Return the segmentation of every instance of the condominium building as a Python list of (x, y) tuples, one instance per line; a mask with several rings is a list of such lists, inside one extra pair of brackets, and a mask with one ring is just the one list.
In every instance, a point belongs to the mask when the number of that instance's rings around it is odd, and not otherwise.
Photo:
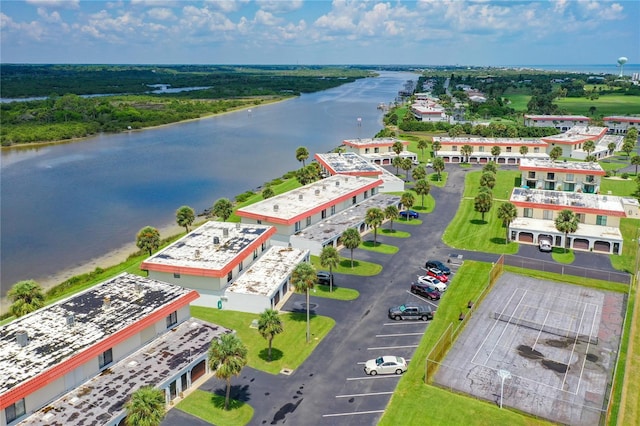
[(556, 162), (549, 159), (541, 159), (525, 158), (520, 161), (519, 169), (522, 173), (521, 180), (523, 186), (532, 189), (538, 189), (590, 193), (599, 193), (601, 179), (606, 173), (597, 162), (588, 162), (564, 161)]
[(563, 132), (566, 131), (575, 126), (588, 126), (591, 120), (589, 117), (577, 115), (524, 115), (524, 125), (528, 127), (553, 127)]
[(609, 130), (610, 133), (618, 135), (625, 135), (629, 129), (634, 128), (640, 132), (640, 117), (628, 116), (608, 116), (603, 118), (604, 124)]
[(347, 152), (345, 153), (321, 153), (315, 154), (315, 158), (322, 169), (327, 175), (332, 176), (337, 174), (355, 176), (368, 177), (374, 179), (381, 179), (383, 183), (379, 188), (379, 192), (402, 192), (405, 188), (405, 182), (384, 168), (376, 164), (353, 152)]
[[(394, 157), (408, 158), (412, 160), (417, 160), (417, 154), (407, 150), (409, 143), (408, 141), (401, 140), (394, 138), (370, 138), (368, 139), (351, 139), (345, 140), (341, 143), (346, 149), (346, 151), (355, 153), (376, 164), (383, 165), (390, 165)], [(393, 150), (393, 146), (396, 142), (400, 142), (403, 146), (403, 150), (398, 154)]]
[[(433, 137), (434, 142), (439, 142), (441, 147), (436, 154), (446, 162), (457, 163), (467, 161), (466, 155), (462, 153), (462, 147), (466, 145), (470, 145), (472, 153), (468, 157), (468, 162), (484, 164), (490, 161), (494, 161), (500, 164), (518, 164), (521, 158), (537, 158), (544, 159), (548, 158), (547, 150), (547, 144), (538, 138), (495, 138), (473, 137), (452, 137), (445, 136), (441, 137)], [(495, 146), (500, 148), (500, 154), (496, 156), (492, 155), (492, 150)], [(526, 153), (522, 154), (520, 150), (522, 146), (526, 147)]]

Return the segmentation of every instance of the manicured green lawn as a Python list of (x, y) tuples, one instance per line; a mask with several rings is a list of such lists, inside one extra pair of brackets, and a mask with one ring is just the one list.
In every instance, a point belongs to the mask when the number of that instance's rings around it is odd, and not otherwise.
[[(320, 285), (314, 286), (314, 290), (311, 293), (313, 296), (345, 301), (358, 299), (360, 293), (355, 289), (340, 287), (334, 282), (333, 291), (330, 292), (330, 285)], [(334, 279), (335, 282), (335, 276)]]
[(446, 184), (448, 176), (448, 172), (444, 171), (440, 173), (440, 178), (438, 178), (438, 174), (434, 172), (427, 175), (428, 182), (433, 186), (442, 187), (444, 187)]
[[(340, 261), (338, 267), (332, 269), (334, 273), (338, 273), (363, 276), (371, 276), (376, 275), (382, 271), (382, 265), (358, 260), (354, 258), (353, 261), (353, 267), (351, 267), (350, 250), (344, 248), (343, 251), (348, 257), (340, 257)], [(312, 255), (310, 257), (312, 265), (318, 270), (329, 270), (320, 265), (319, 257)]]
[(485, 214), (485, 221), (481, 221), (481, 213), (474, 212), (474, 199), (463, 199), (453, 219), (445, 230), (443, 236), (443, 241), (448, 245), (455, 248), (493, 253), (500, 253), (513, 254), (518, 251), (518, 244), (514, 242), (505, 245), (506, 231), (501, 220), (497, 219), (496, 212), (501, 203), (494, 201), (491, 211)]
[(359, 248), (362, 249), (380, 253), (387, 254), (394, 254), (398, 252), (399, 248), (396, 246), (385, 244), (378, 242), (374, 246), (374, 241), (365, 241), (360, 244)]
[(600, 189), (600, 193), (604, 195), (608, 194), (610, 190), (612, 195), (621, 196), (631, 196), (635, 193), (638, 188), (638, 184), (633, 178), (625, 179), (621, 179), (603, 178), (601, 182)]
[(573, 114), (589, 115), (589, 110), (592, 106), (596, 108), (595, 115), (627, 115), (640, 114), (640, 96), (629, 96), (613, 94), (601, 95), (598, 99), (592, 100), (585, 98), (559, 98), (554, 101), (561, 109), (569, 111)]
[(638, 249), (638, 243), (637, 239), (639, 235), (640, 219), (621, 218), (620, 223), (620, 231), (623, 237), (623, 249), (621, 255), (610, 255), (610, 259), (613, 267), (616, 269), (627, 272), (632, 274), (635, 273), (636, 257)]
[(250, 422), (254, 414), (253, 408), (249, 405), (243, 402), (231, 399), (229, 403), (229, 410), (224, 410), (225, 397), (197, 389), (190, 394), (176, 405), (176, 409), (186, 412), (207, 422), (219, 426), (228, 426), (245, 425)]
[(506, 98), (511, 102), (507, 105), (517, 111), (522, 111), (527, 112), (527, 105), (531, 98), (531, 95), (526, 94), (522, 93), (510, 93), (507, 91), (504, 96)]
[(401, 379), (378, 425), (394, 426), (399, 424), (413, 426), (428, 424), (439, 425), (521, 425), (550, 424), (542, 421), (538, 421), (519, 413), (508, 410), (501, 410), (494, 404), (444, 390), (434, 386), (424, 384), (425, 365), (424, 360), (449, 323), (457, 324), (460, 312), (466, 312), (468, 300), (475, 300), (487, 283), (490, 264), (471, 261), (466, 261), (455, 276), (452, 285), (455, 291), (448, 292), (441, 300), (434, 318), (412, 357), (408, 370)]
[[(400, 231), (395, 229), (383, 228), (384, 229), (379, 229), (379, 234), (382, 235), (390, 237), (403, 238), (407, 238), (411, 236), (411, 234), (407, 232), (403, 231)], [(385, 225), (388, 226), (392, 226), (389, 224)]]
[(221, 309), (221, 310), (196, 306), (191, 306), (191, 316), (237, 331), (238, 336), (248, 348), (248, 366), (273, 374), (277, 374), (284, 368), (295, 370), (302, 364), (324, 337), (328, 334), (336, 322), (331, 318), (311, 314), (310, 322), (311, 342), (306, 343), (306, 313), (287, 313), (281, 315), (284, 326), (284, 332), (278, 335), (273, 339), (272, 352), (272, 359), (270, 363), (267, 356), (268, 342), (260, 334), (257, 329), (250, 327), (252, 320), (259, 318), (259, 314), (255, 314)]
[(575, 255), (572, 249), (567, 251), (563, 248), (554, 247), (552, 250), (552, 257), (556, 262), (565, 264), (569, 264), (573, 263), (575, 259)]
[[(505, 200), (509, 200), (514, 187), (520, 187), (521, 173), (517, 171), (512, 171), (498, 170), (496, 177), (496, 184), (492, 191), (494, 199)], [(466, 173), (465, 182), (464, 197), (475, 197), (478, 193), (479, 184), (482, 173), (480, 170)]]
[(628, 285), (619, 283), (571, 275), (564, 275), (550, 272), (526, 269), (505, 265), (504, 268), (505, 272), (511, 272), (543, 280), (549, 280), (578, 285), (586, 287), (625, 293), (628, 291)]

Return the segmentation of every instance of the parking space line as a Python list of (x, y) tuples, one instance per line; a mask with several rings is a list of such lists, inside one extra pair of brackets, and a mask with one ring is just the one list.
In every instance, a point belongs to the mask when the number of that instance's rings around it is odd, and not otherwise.
[(416, 333), (407, 333), (389, 334), (381, 334), (374, 336), (377, 338), (382, 337), (386, 337), (405, 336), (409, 336), (422, 335), (425, 333), (418, 332)]
[(413, 293), (408, 290), (406, 292), (422, 301), (427, 303), (437, 308), (439, 306), (428, 299), (421, 296)]
[(404, 345), (400, 346), (396, 346), (378, 347), (372, 347), (366, 349), (368, 350), (381, 350), (390, 349), (409, 348), (416, 348), (419, 346), (417, 345)]
[(403, 375), (399, 375), (396, 374), (392, 375), (382, 375), (368, 376), (347, 378), (346, 381), (365, 380), (383, 379), (388, 378), (399, 378)]
[(348, 416), (352, 415), (369, 414), (377, 414), (382, 413), (385, 411), (383, 410), (373, 410), (371, 411), (365, 411), (357, 412), (345, 413), (325, 414), (324, 413), (323, 417), (329, 417)]
[(340, 398), (359, 397), (368, 396), (385, 395), (389, 395), (394, 393), (392, 392), (376, 392), (374, 393), (364, 393), (360, 394), (340, 395), (336, 395), (336, 398)]

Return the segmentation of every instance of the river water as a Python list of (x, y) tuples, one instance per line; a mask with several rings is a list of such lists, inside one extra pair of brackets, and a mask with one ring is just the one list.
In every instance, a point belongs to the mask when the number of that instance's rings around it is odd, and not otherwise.
[(322, 92), (306, 94), (291, 100), (200, 120), (136, 132), (98, 136), (81, 142), (2, 151), (0, 173), (0, 280), (2, 296), (17, 281), (27, 279), (39, 280), (63, 270), (74, 268), (108, 252), (130, 244), (133, 248), (137, 231), (147, 225), (161, 228), (174, 222), (177, 207), (188, 205), (200, 212), (222, 197), (231, 198), (301, 166), (294, 156), (297, 147), (306, 146), (310, 153), (330, 151), (345, 139), (372, 137), (382, 128), (382, 111), (377, 109), (378, 104), (392, 102), (406, 80), (417, 80), (417, 75), (403, 72), (381, 72), (379, 77), (364, 79)]

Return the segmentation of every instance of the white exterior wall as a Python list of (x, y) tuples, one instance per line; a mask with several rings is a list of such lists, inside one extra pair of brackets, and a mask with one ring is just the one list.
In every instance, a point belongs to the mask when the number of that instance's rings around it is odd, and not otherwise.
[[(526, 185), (533, 189), (544, 189), (547, 182), (551, 182), (545, 180), (547, 173), (555, 173), (555, 179), (554, 190), (557, 190), (559, 184), (561, 187), (560, 191), (565, 191), (564, 186), (566, 180), (567, 182), (567, 174), (572, 174), (570, 173), (539, 171), (535, 172), (535, 177), (529, 177), (530, 171), (522, 171), (521, 180), (522, 185)], [(579, 192), (596, 193), (600, 190), (601, 175), (590, 175), (574, 173), (573, 180), (566, 183), (574, 183), (574, 190), (571, 192)], [(593, 182), (587, 182), (587, 176), (593, 176)], [(535, 186), (528, 185), (530, 181), (535, 181)]]
[(292, 246), (299, 249), (305, 250), (309, 250), (311, 255), (319, 256), (323, 248), (321, 243), (317, 241), (313, 241), (306, 238), (295, 236), (297, 235), (292, 235), (290, 239)]
[[(540, 208), (533, 208), (531, 219), (554, 221), (560, 211), (552, 211), (553, 213), (552, 219), (544, 219), (544, 210), (551, 211), (542, 207)], [(598, 213), (583, 213), (584, 220), (580, 222), (588, 225), (597, 225), (597, 219)], [(613, 227), (618, 228), (620, 223), (620, 217), (616, 216), (607, 216), (606, 227)], [(524, 218), (524, 207), (517, 206), (517, 217)], [(607, 215), (599, 215), (601, 216), (605, 216)], [(569, 207), (566, 208), (570, 209)]]
[(227, 301), (223, 303), (223, 310), (230, 310), (255, 313), (261, 313), (266, 309), (271, 307), (271, 297), (264, 295), (248, 294), (242, 293), (226, 292)]
[(213, 291), (220, 290), (226, 286), (227, 282), (227, 277), (209, 277), (195, 276), (184, 274), (180, 274), (180, 278), (175, 278), (172, 273), (149, 270), (149, 278), (197, 290), (198, 292), (205, 291)]
[(624, 122), (612, 120), (604, 120), (604, 125), (609, 128), (609, 132), (611, 133), (625, 135), (630, 128), (637, 128), (640, 132), (640, 123), (630, 122), (624, 121)]

